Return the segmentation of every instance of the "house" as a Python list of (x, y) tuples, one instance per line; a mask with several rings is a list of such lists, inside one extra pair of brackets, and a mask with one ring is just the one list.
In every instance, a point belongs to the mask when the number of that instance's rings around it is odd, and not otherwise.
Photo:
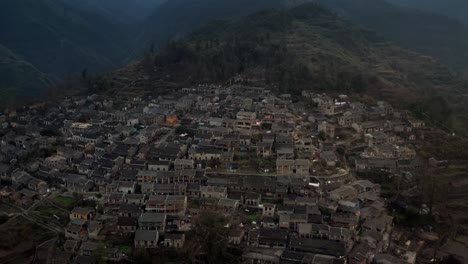
[(268, 216), (263, 216), (261, 220), (261, 226), (262, 228), (273, 229), (278, 229), (279, 225), (278, 223), (278, 219), (274, 217)]
[(284, 144), (276, 143), (275, 145), (276, 155), (277, 159), (284, 160), (290, 160), (294, 159), (295, 154), (294, 151), (294, 145), (292, 144)]
[(325, 162), (327, 166), (331, 167), (335, 167), (338, 161), (338, 157), (336, 155), (334, 151), (325, 151), (320, 154), (320, 158)]
[(138, 205), (140, 206), (144, 204), (145, 203), (145, 199), (146, 195), (144, 194), (126, 194), (124, 197), (124, 199), (125, 203), (129, 204)]
[(118, 211), (119, 216), (126, 217), (134, 217), (138, 218), (142, 214), (142, 210), (140, 205), (132, 204), (127, 204), (123, 203), (125, 204), (120, 204)]
[(186, 212), (187, 208), (187, 196), (179, 195), (153, 195), (149, 197), (146, 206), (146, 211), (151, 212), (165, 213), (169, 215), (176, 216), (184, 216)]
[(74, 207), (70, 214), (70, 220), (77, 219), (88, 220), (92, 220), (96, 214), (96, 213), (93, 209), (80, 207)]
[(309, 175), (310, 163), (311, 162), (307, 159), (297, 159), (291, 160), (277, 159), (276, 164), (276, 170), (277, 174), (294, 175)]
[(407, 262), (397, 257), (387, 253), (381, 253), (375, 255), (372, 262), (374, 264), (407, 264)]
[(379, 193), (380, 191), (380, 186), (379, 184), (375, 184), (367, 180), (358, 180), (351, 183), (351, 186), (357, 190), (358, 194), (361, 194), (366, 192), (370, 192), (370, 191)]
[(350, 200), (357, 199), (358, 195), (358, 193), (356, 189), (351, 186), (346, 185), (338, 188), (329, 192), (328, 195), (330, 200), (335, 201), (346, 200)]
[(242, 120), (255, 120), (257, 118), (257, 114), (255, 112), (239, 111), (236, 116), (237, 119)]
[(28, 173), (24, 171), (20, 170), (16, 170), (11, 174), (12, 182), (14, 183), (29, 189), (30, 190), (43, 194), (47, 192), (48, 188), (48, 186), (46, 182), (33, 177)]
[(186, 195), (187, 183), (183, 182), (179, 182), (181, 183), (175, 183), (159, 184), (155, 184), (152, 189), (152, 193), (156, 195)]
[(322, 133), (326, 136), (330, 138), (334, 138), (335, 136), (335, 132), (336, 126), (325, 121), (318, 125), (318, 132), (321, 133)]
[(200, 187), (201, 187), (199, 183), (189, 183), (187, 184), (186, 195), (191, 198), (196, 198), (200, 197), (201, 193), (200, 192)]
[(159, 232), (154, 230), (137, 230), (135, 233), (134, 243), (134, 247), (137, 248), (157, 248), (158, 244), (159, 236)]
[(425, 122), (420, 120), (414, 119), (409, 119), (408, 121), (413, 128), (423, 128), (425, 126)]
[(64, 157), (58, 155), (54, 155), (54, 156), (47, 157), (44, 161), (44, 166), (48, 167), (49, 168), (65, 169), (67, 166), (67, 159)]
[(227, 189), (226, 187), (212, 186), (200, 186), (200, 197), (203, 198), (216, 198), (214, 199), (226, 198), (227, 196)]
[(99, 245), (98, 243), (88, 242), (83, 242), (80, 248), (80, 255), (82, 256), (86, 256), (90, 257), (94, 255), (97, 250), (99, 249)]
[(392, 217), (385, 214), (377, 218), (367, 218), (361, 226), (363, 231), (364, 230), (372, 230), (377, 231), (382, 233), (386, 231), (391, 229), (393, 225), (393, 217)]
[(184, 246), (185, 240), (185, 234), (183, 233), (166, 233), (164, 236), (164, 241), (163, 239), (162, 244), (166, 247), (178, 248), (182, 248)]
[(79, 249), (80, 245), (80, 241), (70, 240), (66, 240), (63, 246), (64, 247), (64, 251), (68, 253), (72, 253), (75, 254)]
[(124, 232), (134, 232), (137, 228), (138, 219), (131, 217), (118, 217), (117, 222), (117, 230)]
[(94, 187), (94, 182), (81, 175), (71, 174), (67, 174), (64, 178), (65, 187), (71, 192), (84, 193), (91, 191)]
[(262, 216), (266, 216), (271, 217), (275, 216), (276, 212), (276, 205), (271, 203), (264, 203), (262, 206)]
[(214, 148), (204, 148), (198, 147), (189, 151), (189, 159), (191, 159), (195, 161), (205, 161), (220, 160), (222, 157), (222, 151), (218, 150)]
[(174, 162), (174, 170), (177, 171), (187, 170), (194, 169), (194, 160), (190, 159), (176, 159)]
[(120, 207), (120, 205), (124, 203), (124, 194), (120, 193), (113, 193), (109, 195), (108, 199), (108, 203), (109, 207), (113, 207), (116, 208)]
[(398, 161), (394, 159), (380, 158), (367, 158), (363, 159), (357, 159), (355, 160), (355, 164), (357, 171), (379, 171), (383, 172), (388, 171), (393, 172), (397, 170), (398, 165)]
[(91, 239), (97, 239), (99, 238), (99, 234), (103, 227), (103, 223), (100, 221), (96, 221), (90, 220), (88, 226), (88, 237)]
[(302, 223), (298, 223), (298, 233), (301, 238), (307, 238), (326, 239), (330, 240), (348, 242), (352, 234), (350, 230), (342, 227), (335, 227), (325, 224)]
[(261, 201), (261, 194), (257, 192), (252, 192), (248, 193), (244, 193), (242, 196), (244, 205), (250, 206), (257, 207), (260, 205)]
[(362, 243), (362, 242), (355, 245), (348, 255), (348, 263), (351, 264), (368, 264), (373, 255), (371, 248), (370, 248), (366, 242)]
[(167, 217), (166, 214), (162, 213), (143, 213), (138, 219), (138, 226), (140, 230), (155, 230), (160, 232), (164, 232), (166, 227), (166, 221)]
[(148, 161), (148, 170), (161, 171), (169, 171), (171, 162), (167, 160), (151, 160), (153, 161)]
[(255, 245), (259, 247), (268, 248), (285, 249), (288, 243), (288, 231), (286, 230), (268, 229), (260, 229), (258, 233), (253, 232), (249, 233), (250, 239), (253, 239), (254, 246)]
[(284, 229), (298, 230), (297, 229), (299, 224), (302, 223), (307, 223), (308, 221), (308, 215), (305, 213), (292, 213), (290, 214), (283, 214), (279, 215), (279, 228)]
[(289, 244), (289, 248), (295, 251), (326, 255), (330, 256), (339, 257), (345, 257), (347, 252), (346, 243), (341, 241), (326, 240), (318, 239), (313, 239), (296, 237), (292, 237)]
[(65, 238), (68, 238), (76, 240), (83, 240), (86, 238), (87, 230), (87, 220), (81, 219), (72, 219), (67, 225), (64, 230), (65, 234)]
[(350, 127), (355, 123), (360, 123), (362, 120), (362, 115), (360, 111), (356, 110), (345, 111), (339, 118), (338, 116), (338, 124), (343, 127)]
[(236, 211), (239, 207), (240, 202), (238, 201), (240, 200), (225, 198), (220, 198), (217, 204), (217, 208), (218, 208), (225, 211), (226, 212), (232, 212)]
[(229, 231), (228, 236), (228, 241), (230, 244), (239, 245), (241, 244), (244, 238), (245, 234), (244, 230), (236, 228)]
[(273, 155), (273, 143), (267, 142), (258, 142), (255, 146), (255, 147), (257, 154), (258, 157), (262, 157), (264, 158), (269, 157)]

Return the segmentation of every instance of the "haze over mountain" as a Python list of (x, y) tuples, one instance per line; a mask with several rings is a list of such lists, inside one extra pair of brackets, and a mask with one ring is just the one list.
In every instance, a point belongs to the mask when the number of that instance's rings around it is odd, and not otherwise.
[(109, 18), (117, 20), (127, 24), (132, 25), (137, 22), (141, 22), (157, 7), (161, 4), (167, 1), (167, 0), (95, 0), (61, 0), (68, 4), (75, 7), (88, 12), (94, 12), (100, 14)]
[[(389, 40), (405, 48), (440, 59), (444, 63), (464, 73), (468, 73), (468, 27), (457, 20), (444, 16), (408, 9), (401, 8), (382, 0), (316, 0), (316, 2), (328, 8), (349, 19), (381, 34)], [(428, 1), (420, 1), (425, 3)], [(438, 1), (441, 3), (446, 1)]]
[(284, 7), (288, 1), (282, 0), (181, 0), (171, 0), (164, 3), (154, 10), (154, 12), (147, 18), (143, 24), (143, 29), (137, 41), (136, 47), (138, 51), (143, 47), (147, 48), (153, 44), (156, 46), (164, 46), (168, 40), (181, 37), (205, 25), (209, 22), (216, 20), (227, 20), (234, 19), (263, 10), (267, 9)]
[(387, 0), (391, 3), (404, 7), (428, 12), (443, 15), (451, 18), (461, 20), (464, 24), (468, 25), (468, 1), (464, 0)]

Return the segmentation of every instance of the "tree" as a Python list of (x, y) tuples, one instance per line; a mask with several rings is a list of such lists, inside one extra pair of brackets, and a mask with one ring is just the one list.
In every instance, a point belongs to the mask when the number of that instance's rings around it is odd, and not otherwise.
[(223, 215), (210, 211), (204, 211), (199, 214), (200, 216), (196, 222), (195, 222), (192, 230), (188, 236), (193, 238), (195, 247), (189, 252), (192, 252), (190, 258), (191, 260), (195, 259), (201, 255), (203, 256), (203, 263), (211, 264), (222, 263), (241, 263), (240, 256), (232, 253), (229, 249), (227, 235), (228, 229), (224, 227), (229, 221)]
[(322, 140), (326, 140), (327, 137), (324, 131), (320, 131), (318, 135), (318, 137)]
[(81, 73), (81, 77), (83, 81), (87, 81), (88, 74), (87, 76), (87, 74), (88, 72), (86, 68), (84, 68)]
[(134, 250), (133, 256), (134, 260), (135, 263), (146, 264), (150, 264), (152, 263), (152, 259), (151, 256), (147, 250), (148, 249), (141, 248), (137, 248), (139, 249)]

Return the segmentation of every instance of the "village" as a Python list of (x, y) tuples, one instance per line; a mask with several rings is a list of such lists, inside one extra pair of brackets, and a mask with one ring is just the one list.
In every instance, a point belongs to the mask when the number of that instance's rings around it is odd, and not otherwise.
[[(135, 262), (135, 252), (189, 251), (193, 243), (191, 235), (200, 218), (213, 213), (225, 220), (219, 233), (232, 252), (238, 252), (243, 263), (283, 264), (316, 263), (415, 263), (427, 244), (433, 243), (439, 238), (430, 221), (417, 223), (417, 227), (409, 230), (395, 224), (395, 216), (415, 211), (419, 219), (430, 219), (431, 206), (427, 204), (410, 204), (411, 195), (426, 168), (444, 166), (446, 161), (421, 158), (414, 146), (430, 127), (407, 111), (402, 111), (383, 101), (361, 100), (345, 95), (317, 94), (304, 91), (298, 100), (287, 94), (275, 94), (266, 88), (237, 85), (227, 86), (203, 84), (154, 97), (139, 97), (117, 102), (106, 96), (69, 97), (58, 104), (35, 104), (4, 113), (0, 118), (2, 140), (0, 148), (1, 204), (4, 213), (2, 227), (11, 224), (13, 218), (21, 218), (52, 234), (42, 245), (46, 250), (36, 245), (35, 258), (47, 263), (74, 263)], [(202, 249), (194, 258), (194, 263), (203, 263), (204, 253)], [(153, 263), (159, 263), (156, 255), (152, 254)]]

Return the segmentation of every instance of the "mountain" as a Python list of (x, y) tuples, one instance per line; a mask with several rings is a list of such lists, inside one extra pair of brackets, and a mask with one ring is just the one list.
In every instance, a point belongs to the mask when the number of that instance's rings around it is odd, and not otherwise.
[[(383, 0), (315, 0), (314, 2), (318, 3), (349, 19), (381, 34), (388, 39), (405, 48), (440, 59), (444, 63), (468, 75), (468, 27), (457, 20), (443, 16), (411, 9), (403, 8), (393, 5)], [(445, 5), (445, 1), (438, 1), (441, 5)], [(424, 6), (431, 0), (427, 1), (422, 1)]]
[(92, 70), (102, 70), (117, 65), (125, 55), (131, 38), (128, 33), (127, 27), (114, 20), (110, 20), (105, 17), (78, 9), (56, 0), (5, 0), (0, 3), (0, 44), (26, 59), (41, 71), (60, 76), (75, 74), (85, 68)]
[(44, 88), (54, 85), (54, 79), (46, 74), (41, 72), (31, 64), (23, 60), (5, 47), (0, 45), (0, 103), (6, 105), (11, 105), (25, 98), (32, 99), (43, 94)]
[(456, 19), (462, 22), (468, 26), (468, 1), (464, 0), (446, 0), (442, 1), (438, 0), (387, 0), (391, 3), (402, 7), (409, 8), (413, 8), (413, 9), (427, 12), (446, 16), (451, 18)]
[(140, 22), (141, 22), (158, 6), (167, 1), (168, 0), (82, 0), (78, 1), (74, 0), (62, 0), (69, 5), (88, 12), (93, 12), (109, 18), (117, 20), (124, 24), (135, 25)]
[(138, 48), (145, 47), (147, 48), (153, 44), (157, 47), (163, 46), (170, 40), (184, 36), (204, 26), (208, 23), (217, 20), (237, 19), (246, 15), (252, 14), (259, 11), (282, 7), (293, 4), (296, 2), (303, 2), (303, 0), (169, 0), (157, 7), (154, 11), (145, 21), (139, 38), (137, 38)]
[[(150, 83), (139, 88), (139, 92), (145, 89), (150, 93), (156, 82), (177, 84), (181, 87), (202, 82), (223, 83), (237, 81), (266, 85), (280, 92), (286, 92), (299, 96), (303, 89), (354, 94), (370, 94), (389, 101), (400, 107), (406, 107), (449, 125), (455, 112), (466, 111), (466, 103), (460, 93), (466, 93), (464, 80), (434, 59), (396, 46), (374, 32), (356, 25), (314, 4), (306, 4), (288, 11), (283, 9), (255, 14), (242, 19), (216, 22), (185, 38), (168, 44), (154, 58), (148, 55), (138, 66), (133, 66), (109, 76), (108, 80), (115, 88), (110, 90), (116, 97), (136, 88), (131, 85), (120, 85), (113, 81), (119, 78), (129, 80), (133, 77), (147, 75)], [(127, 71), (131, 76), (121, 78)]]

